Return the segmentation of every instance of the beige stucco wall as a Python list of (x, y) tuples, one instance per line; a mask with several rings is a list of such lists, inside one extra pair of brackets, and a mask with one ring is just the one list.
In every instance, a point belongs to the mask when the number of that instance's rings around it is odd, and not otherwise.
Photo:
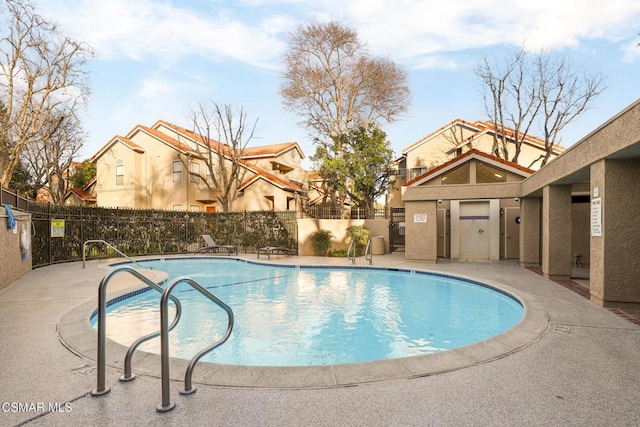
[[(522, 143), (520, 152), (517, 163), (520, 165), (537, 171), (541, 166), (541, 161), (540, 156), (545, 153), (543, 148), (525, 143)], [(493, 142), (493, 136), (490, 134), (483, 134), (477, 138), (471, 143), (472, 147), (486, 153), (492, 154)], [(515, 146), (513, 143), (509, 143), (508, 147), (509, 153), (509, 160), (511, 160), (515, 154)], [(550, 158), (552, 159), (557, 156), (553, 155)]]
[[(301, 166), (302, 157), (296, 147), (292, 145), (292, 147), (276, 156), (271, 156), (263, 158), (247, 160), (249, 164), (255, 165), (269, 172), (276, 176), (301, 183), (307, 182), (307, 173)], [(283, 173), (273, 169), (272, 163), (274, 161), (294, 168), (290, 172)]]
[[(453, 132), (451, 129), (444, 132), (406, 152), (406, 166), (407, 170), (419, 167), (427, 167), (430, 169), (439, 165), (455, 157), (455, 154), (445, 154), (450, 150), (454, 148), (455, 142), (459, 142), (476, 132), (460, 127), (456, 126), (455, 131), (458, 135), (457, 139), (453, 136)], [(536, 162), (545, 151), (540, 147), (524, 143), (521, 146), (521, 151), (518, 158), (518, 164), (536, 170), (540, 168), (540, 161)], [(462, 147), (462, 151), (466, 152), (473, 148), (483, 152), (491, 154), (492, 152), (494, 140), (492, 134), (486, 133), (477, 137), (470, 143)], [(510, 161), (515, 153), (515, 147), (513, 143), (508, 145)], [(463, 138), (459, 137), (461, 131)]]
[(348, 227), (355, 225), (363, 226), (369, 230), (370, 237), (383, 236), (385, 241), (385, 253), (388, 253), (389, 238), (388, 233), (389, 222), (385, 219), (379, 220), (331, 219), (299, 218), (297, 222), (298, 228), (298, 255), (313, 256), (314, 252), (310, 240), (311, 234), (319, 230), (326, 230), (331, 232), (333, 236), (331, 250), (347, 249), (350, 243), (350, 239), (347, 235), (347, 231)]
[[(137, 158), (142, 155), (134, 151), (123, 144), (117, 142), (103, 155), (97, 159), (96, 164), (97, 180), (95, 189), (96, 195), (97, 205), (105, 207), (137, 207), (143, 177), (138, 176), (140, 170), (139, 166), (140, 162)], [(124, 167), (123, 185), (116, 185), (116, 163), (118, 159), (122, 159)]]
[[(414, 168), (425, 167), (431, 169), (453, 158), (453, 154), (447, 155), (446, 153), (455, 147), (456, 143), (452, 130), (448, 130), (439, 135), (434, 136), (434, 137), (410, 150), (406, 154), (407, 179), (410, 179), (409, 171)], [(471, 135), (470, 131), (464, 129), (462, 139), (458, 138), (458, 142)]]
[(27, 259), (23, 261), (20, 243), (20, 233), (24, 227), (31, 234), (31, 215), (14, 210), (12, 212), (17, 221), (17, 231), (14, 235), (12, 229), (7, 229), (7, 219), (6, 210), (2, 206), (0, 216), (0, 261), (0, 290), (8, 286), (32, 269), (32, 265), (31, 250), (29, 250)]
[[(295, 201), (294, 203), (295, 194), (277, 187), (262, 179), (258, 179), (245, 189), (243, 194), (234, 205), (234, 210), (245, 210), (249, 211), (260, 210), (271, 210), (280, 211), (295, 210)], [(266, 198), (268, 196), (273, 197), (273, 209), (271, 200)], [(298, 198), (298, 204), (301, 202)]]

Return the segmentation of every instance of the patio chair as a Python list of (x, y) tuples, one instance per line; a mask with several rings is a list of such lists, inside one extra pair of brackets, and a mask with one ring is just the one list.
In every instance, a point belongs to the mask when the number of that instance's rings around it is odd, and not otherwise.
[(257, 256), (258, 260), (260, 258), (260, 254), (266, 254), (268, 257), (269, 260), (272, 253), (278, 253), (286, 255), (290, 255), (294, 253), (293, 252), (290, 248), (282, 247), (269, 246), (267, 247), (258, 248), (257, 252)]
[(233, 245), (217, 245), (210, 235), (201, 235), (202, 239), (204, 240), (205, 244), (198, 252), (199, 253), (209, 252), (220, 253), (221, 250), (227, 252), (227, 255), (231, 255), (233, 253), (237, 254), (237, 246)]

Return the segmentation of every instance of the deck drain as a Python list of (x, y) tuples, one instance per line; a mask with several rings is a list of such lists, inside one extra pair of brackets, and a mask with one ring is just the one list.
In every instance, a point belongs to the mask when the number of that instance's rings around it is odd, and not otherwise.
[(96, 367), (88, 364), (84, 364), (80, 366), (69, 370), (70, 372), (78, 374), (83, 376), (87, 376), (91, 374), (94, 374), (96, 370)]
[(568, 326), (562, 325), (556, 325), (554, 328), (554, 332), (570, 333), (570, 329)]

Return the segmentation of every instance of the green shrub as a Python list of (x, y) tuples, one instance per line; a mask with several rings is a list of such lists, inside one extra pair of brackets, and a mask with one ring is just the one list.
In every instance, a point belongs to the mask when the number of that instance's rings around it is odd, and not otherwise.
[(316, 256), (326, 256), (331, 246), (331, 239), (333, 236), (331, 232), (326, 230), (317, 230), (310, 235), (310, 238), (313, 249)]
[(369, 237), (369, 230), (363, 226), (359, 225), (353, 225), (347, 228), (347, 235), (351, 240), (356, 242), (356, 254), (363, 254)]
[(345, 249), (335, 249), (337, 250), (329, 251), (328, 255), (331, 257), (339, 257), (346, 258), (347, 256), (347, 250)]

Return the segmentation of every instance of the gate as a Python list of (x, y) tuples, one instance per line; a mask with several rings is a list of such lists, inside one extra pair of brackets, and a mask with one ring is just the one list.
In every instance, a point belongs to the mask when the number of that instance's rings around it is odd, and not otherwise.
[(396, 252), (405, 252), (405, 208), (390, 208), (389, 239), (390, 239), (389, 248), (391, 253)]

